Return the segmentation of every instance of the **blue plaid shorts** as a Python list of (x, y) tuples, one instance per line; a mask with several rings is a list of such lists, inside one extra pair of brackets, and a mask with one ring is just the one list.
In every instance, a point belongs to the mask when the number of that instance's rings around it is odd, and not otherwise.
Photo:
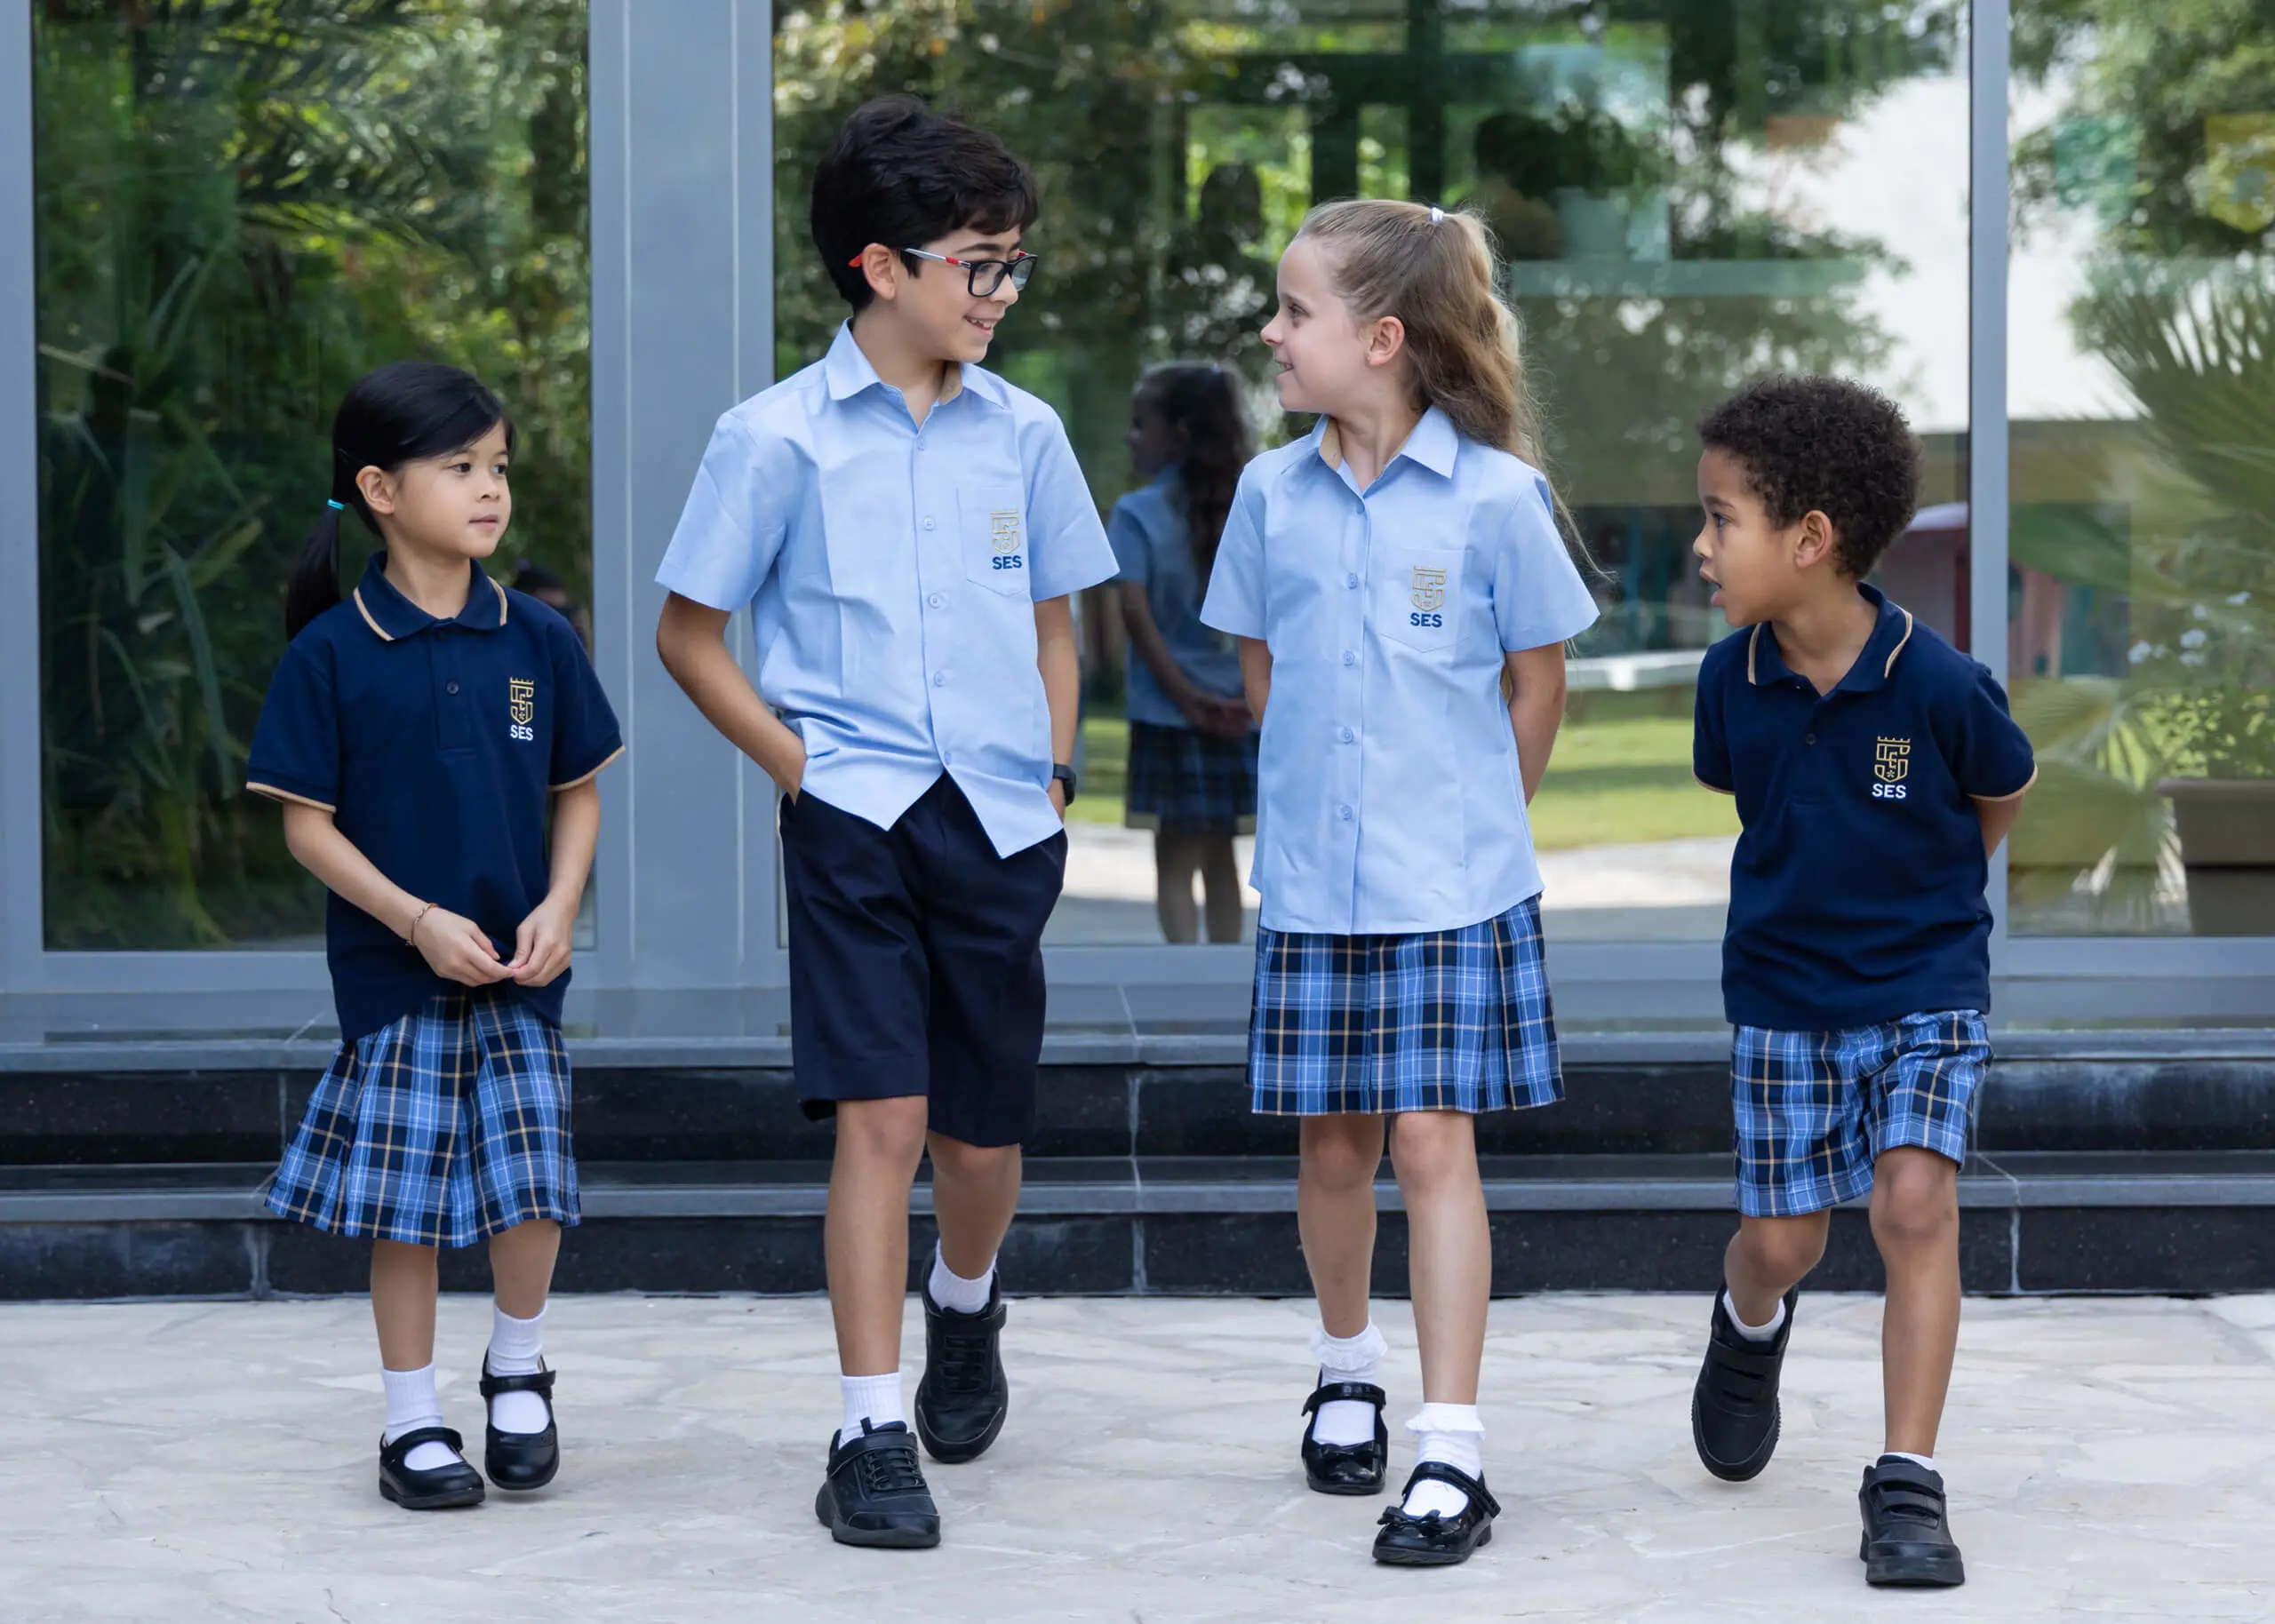
[(319, 1083), (267, 1196), (270, 1212), (328, 1232), (419, 1245), (464, 1246), (529, 1220), (552, 1219), (568, 1227), (579, 1222), (579, 1192), (570, 1132), (570, 1067), (558, 1029), (508, 991), (438, 993), (415, 1012), (342, 1048)]
[(1876, 1158), (1892, 1147), (1920, 1146), (1963, 1165), (1974, 1099), (1991, 1057), (1985, 1021), (1978, 1011), (1915, 1014), (1872, 1026), (1830, 1031), (1780, 1031), (1741, 1026), (1735, 1032), (1732, 1073), (1738, 1207), (1747, 1216), (1797, 1216), (1831, 1208), (1871, 1190)]
[(1251, 1107), (1259, 1113), (1311, 1115), (1449, 1110), (1471, 1112), (1549, 1104), (1561, 1098), (1561, 1066), (1536, 897), (1477, 924), (1432, 933), (1345, 935), (1259, 930), (1250, 1036)]

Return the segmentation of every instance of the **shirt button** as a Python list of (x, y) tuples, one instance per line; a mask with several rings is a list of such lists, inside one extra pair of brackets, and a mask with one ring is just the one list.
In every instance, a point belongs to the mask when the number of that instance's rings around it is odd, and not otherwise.
[(451, 696), (456, 696), (459, 690), (459, 684), (454, 681), (446, 683), (446, 693)]
[(927, 602), (930, 607), (936, 609), (943, 607), (945, 603), (945, 595), (935, 592), (928, 596)]
[(1356, 589), (1360, 585), (1360, 577), (1354, 572), (1346, 574), (1346, 589)]
[(1345, 650), (1342, 656), (1342, 663), (1346, 666), (1355, 665), (1357, 659), (1355, 652), (1349, 650)]
[(1352, 728), (1345, 727), (1339, 729), (1339, 737), (1341, 742), (1347, 744), (1353, 742), (1355, 735)]
[(1805, 734), (1805, 744), (1813, 745), (1816, 741), (1816, 735), (1812, 731)]
[(928, 516), (922, 520), (922, 528), (928, 531), (935, 530), (937, 527), (937, 521), (935, 518)]
[(948, 679), (945, 673), (936, 673), (932, 679), (932, 685), (936, 688), (944, 688)]
[(1348, 804), (1339, 805), (1337, 809), (1339, 817), (1344, 821), (1351, 821), (1353, 816), (1353, 810)]

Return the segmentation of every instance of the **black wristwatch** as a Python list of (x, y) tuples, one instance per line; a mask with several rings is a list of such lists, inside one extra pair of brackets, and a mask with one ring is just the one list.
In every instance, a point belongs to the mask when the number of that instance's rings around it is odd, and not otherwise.
[(1053, 764), (1052, 779), (1064, 785), (1064, 804), (1071, 806), (1076, 799), (1078, 782), (1077, 775), (1073, 768), (1066, 764)]

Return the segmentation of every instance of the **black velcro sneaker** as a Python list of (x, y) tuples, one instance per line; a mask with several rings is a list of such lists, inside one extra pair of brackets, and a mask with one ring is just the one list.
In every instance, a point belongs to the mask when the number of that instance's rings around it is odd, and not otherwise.
[(1938, 1472), (1908, 1460), (1885, 1458), (1865, 1470), (1858, 1494), (1864, 1526), (1859, 1556), (1867, 1564), (1867, 1583), (1880, 1587), (1946, 1588), (1964, 1584), (1964, 1569), (1960, 1552), (1949, 1531), (1944, 1483)]
[(988, 1304), (977, 1313), (962, 1313), (940, 1307), (933, 1299), (927, 1281), (922, 1293), (926, 1330), (927, 1360), (913, 1405), (916, 1430), (926, 1450), (941, 1463), (965, 1463), (980, 1456), (998, 1437), (1008, 1414), (1009, 1386), (999, 1348), (1008, 1313), (999, 1282), (992, 1284)]
[(1776, 1336), (1765, 1342), (1748, 1338), (1738, 1331), (1729, 1308), (1727, 1289), (1717, 1291), (1707, 1352), (1695, 1386), (1691, 1413), (1695, 1445), (1701, 1462), (1716, 1477), (1733, 1482), (1749, 1481), (1766, 1469), (1778, 1443), (1781, 1423), (1778, 1389), (1783, 1361), (1792, 1332), (1798, 1294), (1797, 1286), (1784, 1295), (1785, 1318)]
[(860, 1437), (833, 1445), (828, 1453), (826, 1478), (816, 1501), (816, 1516), (840, 1544), (876, 1548), (925, 1548), (939, 1544), (940, 1517), (923, 1476), (914, 1438), (905, 1423), (892, 1422), (879, 1428), (865, 1419)]

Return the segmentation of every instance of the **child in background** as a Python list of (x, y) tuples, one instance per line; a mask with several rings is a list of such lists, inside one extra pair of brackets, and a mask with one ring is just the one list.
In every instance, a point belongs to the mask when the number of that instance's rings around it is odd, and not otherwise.
[(1243, 896), (1233, 838), (1255, 827), (1257, 736), (1242, 692), (1238, 649), (1233, 640), (1202, 625), (1199, 612), (1234, 490), (1249, 454), (1249, 435), (1232, 375), (1209, 363), (1172, 362), (1148, 370), (1135, 390), (1128, 442), (1136, 473), (1150, 482), (1117, 502), (1106, 529), (1120, 567), (1120, 595), (1130, 649), (1127, 683), (1130, 748), (1126, 823), (1155, 832), (1158, 912), (1163, 936), (1170, 943), (1200, 940), (1193, 884), (1197, 872), (1203, 884), (1209, 940), (1237, 943), (1241, 934)]
[(1872, 391), (1832, 378), (1774, 378), (1745, 390), (1702, 420), (1698, 489), (1706, 518), (1693, 548), (1734, 633), (1707, 651), (1697, 688), (1694, 773), (1704, 787), (1734, 795), (1744, 828), (1734, 856), (1722, 982), (1733, 1050), (1739, 1230), (1729, 1243), (1692, 1407), (1695, 1447), (1712, 1475), (1743, 1482), (1766, 1469), (1779, 1437), (1778, 1383), (1802, 1279), (1824, 1255), (1832, 1207), (1870, 1192), (1870, 1226), (1884, 1264), (1884, 1448), (1862, 1476), (1860, 1554), (1872, 1585), (1957, 1586), (1965, 1578), (1934, 1453), (1955, 1350), (1961, 1302), (1957, 1185), (1975, 1096), (1990, 1058), (1987, 865), (2036, 776), (2032, 748), (1989, 671), (1863, 582), (1914, 513), (1920, 453), (1898, 408)]
[[(559, 1031), (573, 929), (600, 827), (597, 773), (622, 750), (617, 724), (579, 635), (558, 613), (483, 573), (512, 517), (507, 471), (514, 430), (493, 394), (456, 368), (412, 361), (379, 369), (350, 389), (333, 422), (331, 496), (287, 590), (287, 651), (271, 684), (250, 751), (248, 789), (281, 802), (291, 854), (329, 888), (326, 942), (342, 1041), (275, 1175), (267, 1206), (280, 1216), (372, 1243), (371, 1289), (387, 1407), (378, 1473), (382, 1497), (412, 1510), (477, 1504), (485, 1488), (441, 1413), (434, 1363), (438, 1247), (487, 1240), (496, 1299), (479, 1389), (489, 1404), (484, 1468), (499, 1489), (532, 1490), (553, 1480), (561, 1459), (541, 1326), (563, 1228), (578, 1221), (579, 1195), (570, 1134), (570, 1069)], [(340, 514), (351, 511), (382, 543), (346, 604), (338, 586)]]
[(1413, 1566), (1458, 1564), (1489, 1539), (1498, 1506), (1484, 1484), (1477, 1396), (1491, 1281), (1491, 1243), (1474, 1142), (1476, 1112), (1545, 1104), (1561, 1097), (1561, 1069), (1539, 924), (1541, 882), (1526, 815), (1563, 716), (1565, 642), (1593, 624), (1597, 611), (1559, 529), (1512, 314), (1499, 299), (1491, 241), (1477, 219), (1407, 203), (1366, 200), (1314, 209), (1281, 261), (1278, 311), (1262, 335), (1275, 354), (1282, 406), (1321, 415), (1307, 438), (1259, 457), (1241, 478), (1202, 618), (1240, 639), (1247, 692), (1263, 723), (1257, 871), (1262, 906), (1249, 1047), (1254, 1109), (1302, 1116), (1298, 1213), (1302, 1246), (1320, 1302), (1319, 1378), (1301, 1453), (1312, 1488), (1336, 1495), (1379, 1493), (1389, 1461), (1378, 1365), (1387, 1348), (1369, 1314), (1377, 1174), (1387, 1137), (1404, 1204), (1425, 1404), (1410, 1422), (1420, 1460), (1373, 1544), (1377, 1561)]

